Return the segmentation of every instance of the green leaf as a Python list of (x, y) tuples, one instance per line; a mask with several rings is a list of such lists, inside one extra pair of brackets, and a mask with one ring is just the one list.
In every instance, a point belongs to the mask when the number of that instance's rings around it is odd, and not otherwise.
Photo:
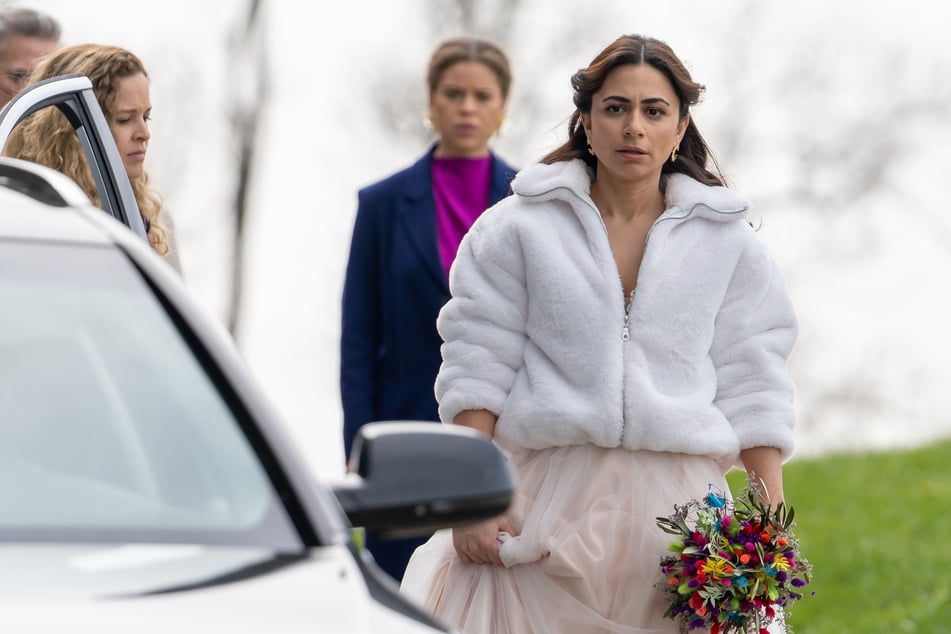
[(792, 524), (795, 516), (795, 512), (794, 508), (790, 507), (788, 511), (788, 514), (784, 523), (783, 528), (788, 530)]

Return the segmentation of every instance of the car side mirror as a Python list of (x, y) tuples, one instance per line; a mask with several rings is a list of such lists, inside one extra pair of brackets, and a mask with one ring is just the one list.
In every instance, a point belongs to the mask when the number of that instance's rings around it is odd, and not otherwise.
[(503, 453), (489, 438), (467, 427), (408, 421), (370, 423), (360, 428), (351, 453), (351, 473), (331, 487), (353, 526), (362, 526), (368, 533), (382, 538), (401, 537), (424, 534), (439, 529), (471, 523), (500, 515), (508, 509), (514, 492), (515, 476)]

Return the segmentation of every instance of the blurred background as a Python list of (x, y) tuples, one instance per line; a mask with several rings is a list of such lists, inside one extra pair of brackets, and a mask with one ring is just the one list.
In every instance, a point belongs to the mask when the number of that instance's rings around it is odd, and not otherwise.
[(514, 67), (514, 82), (507, 124), (493, 147), (512, 164), (523, 167), (563, 141), (572, 107), (569, 77), (622, 33), (641, 32), (667, 41), (708, 89), (694, 116), (730, 182), (754, 202), (754, 221), (781, 266), (800, 316), (802, 337), (791, 361), (800, 413), (798, 459), (832, 452), (915, 446), (951, 436), (951, 304), (946, 299), (946, 273), (951, 270), (951, 214), (947, 213), (951, 160), (951, 46), (946, 39), (949, 11), (943, 3), (805, 0), (792, 4), (742, 0), (715, 2), (643, 2), (639, 0), (369, 0), (341, 3), (288, 0), (164, 0), (156, 4), (111, 0), (38, 0), (20, 3), (48, 12), (63, 23), (63, 44), (94, 42), (124, 46), (141, 56), (152, 76), (153, 127), (147, 166), (176, 224), (186, 283), (200, 304), (226, 324), (317, 474), (335, 476), (344, 470), (337, 379), (340, 294), (358, 188), (406, 166), (428, 148), (424, 75), (429, 53), (441, 39), (468, 32), (492, 37), (507, 49)]

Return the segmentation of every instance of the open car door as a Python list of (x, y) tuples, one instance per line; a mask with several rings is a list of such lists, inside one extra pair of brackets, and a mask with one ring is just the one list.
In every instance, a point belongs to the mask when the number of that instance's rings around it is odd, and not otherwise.
[(63, 113), (75, 131), (85, 154), (96, 185), (103, 210), (124, 224), (137, 235), (147, 240), (146, 231), (126, 172), (110, 129), (93, 91), (92, 84), (88, 77), (80, 74), (72, 74), (45, 80), (29, 86), (12, 99), (0, 112), (0, 149), (5, 146), (14, 128), (28, 116), (46, 107), (56, 107)]

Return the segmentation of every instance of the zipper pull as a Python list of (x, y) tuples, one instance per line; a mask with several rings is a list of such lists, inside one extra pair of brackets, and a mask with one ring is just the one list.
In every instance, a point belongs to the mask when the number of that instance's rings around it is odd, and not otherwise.
[(632, 308), (635, 291), (637, 289), (632, 289), (629, 299), (625, 308), (624, 321), (621, 340), (625, 342), (630, 341), (630, 332), (629, 327), (630, 313)]

